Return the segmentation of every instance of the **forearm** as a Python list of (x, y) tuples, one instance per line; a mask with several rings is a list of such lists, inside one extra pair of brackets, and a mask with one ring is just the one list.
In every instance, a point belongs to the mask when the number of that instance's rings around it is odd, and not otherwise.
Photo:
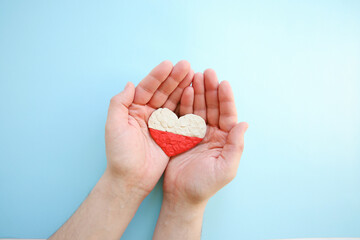
[(206, 202), (195, 204), (191, 204), (180, 201), (170, 199), (165, 196), (162, 205), (160, 213), (153, 237), (154, 240), (170, 239), (174, 240), (179, 239), (185, 239), (189, 240), (194, 239), (198, 240), (201, 236), (201, 231), (204, 211), (205, 211)]
[(86, 199), (74, 214), (54, 235), (49, 238), (50, 240), (71, 239), (119, 239), (122, 235), (135, 213), (141, 202), (145, 196), (141, 191), (135, 190), (120, 181), (113, 178), (106, 171), (104, 174)]

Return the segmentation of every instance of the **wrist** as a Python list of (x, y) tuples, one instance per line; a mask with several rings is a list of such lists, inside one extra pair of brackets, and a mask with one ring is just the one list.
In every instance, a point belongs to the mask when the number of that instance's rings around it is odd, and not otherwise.
[(143, 195), (124, 184), (120, 181), (114, 178), (106, 172), (105, 172), (89, 195), (74, 214), (55, 235), (50, 239), (119, 239), (129, 223), (134, 216), (143, 199)]
[(113, 175), (107, 168), (106, 170), (96, 186), (93, 191), (101, 192), (111, 198), (117, 199), (117, 200), (125, 203), (136, 204), (140, 205), (140, 204), (145, 198), (148, 194), (147, 192), (133, 185), (127, 181), (123, 179)]
[(158, 220), (154, 233), (153, 239), (201, 239), (201, 231), (204, 211), (205, 211), (206, 202), (201, 202), (193, 203), (185, 201), (180, 200), (180, 198), (175, 198), (168, 196), (170, 195), (165, 194), (163, 198), (163, 202), (161, 208), (160, 214)]
[(199, 202), (194, 202), (171, 196), (167, 194), (164, 194), (163, 199), (162, 207), (161, 211), (163, 211), (172, 216), (185, 222), (191, 222), (195, 219), (201, 218), (201, 220), (204, 213), (207, 202), (207, 200), (206, 200)]

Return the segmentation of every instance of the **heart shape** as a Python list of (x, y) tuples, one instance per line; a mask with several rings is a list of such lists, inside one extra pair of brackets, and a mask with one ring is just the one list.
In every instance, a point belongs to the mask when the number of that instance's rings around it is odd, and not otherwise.
[(166, 108), (159, 108), (152, 113), (148, 121), (148, 125), (150, 133), (155, 142), (156, 142), (169, 157), (174, 156), (181, 153), (186, 151), (194, 147), (201, 142), (204, 137), (206, 133), (206, 125), (205, 121), (201, 117), (194, 114), (188, 114), (178, 118), (175, 113), (170, 110)]

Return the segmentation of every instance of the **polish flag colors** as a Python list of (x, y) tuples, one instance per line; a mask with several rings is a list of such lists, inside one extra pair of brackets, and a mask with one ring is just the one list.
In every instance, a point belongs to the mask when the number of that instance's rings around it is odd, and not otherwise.
[(169, 157), (177, 155), (190, 149), (194, 147), (201, 142), (204, 137), (206, 133), (206, 124), (203, 118), (194, 114), (188, 114), (178, 118), (175, 113), (170, 110), (166, 108), (159, 108), (153, 112), (148, 121), (148, 127), (151, 135), (154, 140), (162, 149)]

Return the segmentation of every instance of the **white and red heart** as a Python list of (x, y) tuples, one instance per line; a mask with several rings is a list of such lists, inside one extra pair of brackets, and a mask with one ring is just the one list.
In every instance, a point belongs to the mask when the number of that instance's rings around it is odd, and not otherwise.
[(194, 147), (201, 142), (204, 137), (206, 133), (206, 123), (201, 117), (194, 114), (188, 114), (178, 118), (175, 113), (170, 110), (166, 108), (159, 108), (153, 112), (148, 121), (148, 125), (150, 133), (155, 142), (156, 142), (169, 157), (174, 156), (181, 153), (186, 151)]

